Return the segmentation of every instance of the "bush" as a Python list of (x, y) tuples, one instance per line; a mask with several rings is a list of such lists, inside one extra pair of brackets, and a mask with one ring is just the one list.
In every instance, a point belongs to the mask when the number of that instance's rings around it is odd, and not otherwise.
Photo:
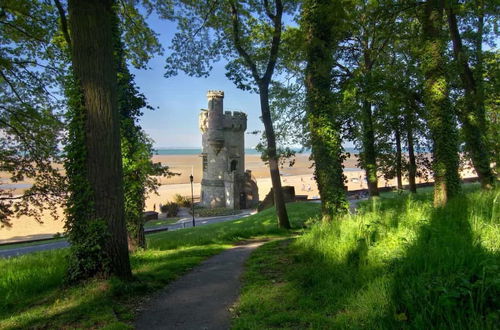
[(178, 213), (179, 209), (179, 204), (175, 202), (168, 202), (167, 204), (163, 205), (162, 205), (160, 209), (162, 213), (165, 213), (167, 217), (176, 217)]
[(191, 207), (191, 198), (187, 196), (183, 196), (179, 194), (175, 194), (174, 197), (174, 202), (178, 204), (183, 207)]

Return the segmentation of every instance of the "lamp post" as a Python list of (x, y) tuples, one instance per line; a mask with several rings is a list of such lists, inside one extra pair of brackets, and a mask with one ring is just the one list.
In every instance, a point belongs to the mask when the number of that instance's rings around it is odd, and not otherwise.
[(192, 213), (192, 223), (193, 227), (195, 227), (195, 223), (194, 206), (194, 201), (193, 184), (193, 174), (190, 175), (191, 190), (192, 204), (191, 203)]

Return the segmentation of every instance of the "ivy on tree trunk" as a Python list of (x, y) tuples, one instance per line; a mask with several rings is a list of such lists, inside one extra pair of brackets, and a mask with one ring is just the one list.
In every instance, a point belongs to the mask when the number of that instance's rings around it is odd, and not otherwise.
[[(452, 41), (454, 57), (459, 69), (459, 74), (465, 93), (465, 103), (464, 108), (458, 111), (459, 118), (462, 123), (466, 146), (467, 151), (471, 158), (473, 164), (482, 186), (485, 189), (491, 189), (495, 182), (495, 177), (490, 165), (491, 159), (491, 154), (486, 138), (486, 131), (487, 133), (484, 103), (484, 96), (477, 84), (476, 79), (469, 65), (467, 55), (464, 49), (457, 22), (456, 16), (454, 12), (452, 3), (447, 5), (446, 10), (448, 21), (448, 25)], [(482, 80), (481, 76), (477, 75), (478, 79)], [(480, 35), (476, 38), (482, 39)]]
[(336, 110), (331, 89), (333, 61), (332, 55), (335, 40), (332, 25), (343, 18), (339, 15), (333, 15), (337, 9), (341, 14), (344, 8), (334, 8), (341, 3), (322, 0), (311, 0), (305, 2), (303, 7), (302, 20), (306, 35), (306, 57), (307, 65), (305, 73), (306, 99), (306, 116), (310, 133), (311, 155), (315, 165), (315, 176), (322, 202), (322, 215), (329, 217), (347, 212), (348, 208), (344, 186), (343, 161), (343, 152), (341, 136), (341, 123), (336, 117)]
[(445, 57), (446, 41), (443, 31), (443, 0), (428, 0), (424, 5), (421, 19), (422, 27), (421, 68), (424, 76), (423, 93), (423, 100), (428, 112), (428, 124), (433, 144), (433, 166), (435, 187), (434, 192), (434, 206), (444, 206), (450, 198), (457, 194), (460, 190), (460, 178), (458, 172), (459, 159), (458, 154), (458, 139), (454, 116), (448, 96), (448, 88), (445, 69), (446, 65)]
[[(80, 198), (74, 201), (77, 208), (68, 208), (69, 212), (81, 210), (85, 215), (73, 214), (70, 230), (70, 239), (77, 244), (72, 248), (72, 257), (77, 268), (70, 270), (75, 272), (74, 280), (94, 276), (99, 273), (127, 278), (132, 277), (127, 246), (127, 237), (124, 218), (124, 209), (117, 88), (117, 76), (114, 55), (112, 23), (114, 19), (113, 0), (91, 0), (85, 1), (71, 0), (68, 5), (71, 42), (72, 68), (75, 76), (77, 112), (73, 134), (78, 137), (79, 146), (74, 146), (72, 157), (78, 157), (78, 163), (73, 174), (80, 177), (74, 180), (86, 188)], [(105, 237), (101, 246), (102, 237), (93, 245), (90, 237), (79, 237), (90, 234)], [(93, 258), (82, 259), (90, 249), (95, 252)], [(81, 194), (77, 190), (70, 193)], [(83, 159), (77, 152), (82, 152)]]

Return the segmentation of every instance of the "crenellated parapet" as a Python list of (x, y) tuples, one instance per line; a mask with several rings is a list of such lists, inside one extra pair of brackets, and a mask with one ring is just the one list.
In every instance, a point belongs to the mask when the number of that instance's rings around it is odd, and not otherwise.
[(201, 184), (201, 193), (200, 200), (202, 205), (209, 207), (226, 207), (238, 209), (253, 205), (252, 203), (254, 196), (258, 202), (258, 196), (246, 187), (244, 147), (244, 133), (247, 127), (247, 115), (239, 111), (224, 111), (224, 91), (210, 90), (207, 93), (208, 105), (207, 109), (201, 109), (199, 116), (199, 127), (202, 132), (202, 149), (203, 178)]
[(207, 93), (207, 98), (224, 98), (224, 91), (216, 90), (209, 90)]
[(241, 130), (245, 131), (247, 127), (247, 116), (245, 113), (236, 111), (232, 112), (231, 111), (227, 111), (224, 113), (223, 124), (224, 129), (229, 129), (237, 131), (241, 131)]

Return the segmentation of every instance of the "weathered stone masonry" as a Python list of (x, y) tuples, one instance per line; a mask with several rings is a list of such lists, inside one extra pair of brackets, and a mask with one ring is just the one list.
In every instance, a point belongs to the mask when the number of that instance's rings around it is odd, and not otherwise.
[(223, 111), (223, 105), (224, 91), (208, 91), (208, 109), (202, 109), (199, 118), (199, 125), (202, 132), (202, 149), (203, 177), (201, 185), (201, 205), (208, 207), (224, 207), (237, 209), (252, 207), (258, 203), (258, 195), (257, 186), (249, 171), (245, 172), (244, 161), (245, 154), (244, 145), (244, 133), (247, 127), (247, 115), (242, 112)]

